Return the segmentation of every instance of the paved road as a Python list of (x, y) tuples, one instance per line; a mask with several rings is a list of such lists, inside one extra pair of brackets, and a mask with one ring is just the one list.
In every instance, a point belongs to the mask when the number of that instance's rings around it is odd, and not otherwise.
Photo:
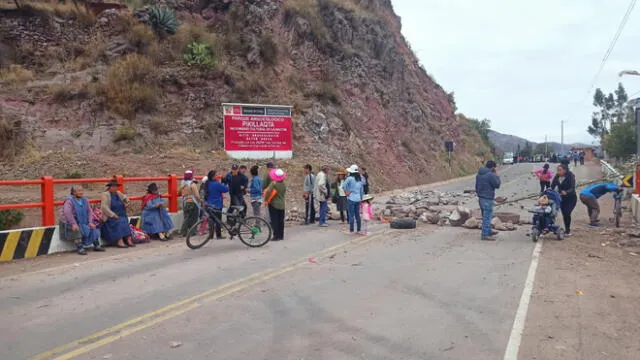
[[(525, 229), (500, 235), (500, 241), (492, 243), (479, 242), (477, 231), (424, 226), (414, 231), (391, 231), (381, 225), (374, 228), (375, 235), (353, 239), (343, 234), (340, 224), (326, 229), (297, 227), (287, 230), (287, 240), (258, 249), (245, 249), (240, 242), (221, 241), (192, 252), (181, 242), (128, 252), (109, 251), (104, 257), (88, 259), (69, 254), (52, 259), (49, 267), (26, 262), (0, 265), (0, 320), (4, 331), (0, 341), (0, 359), (22, 359), (41, 354), (39, 358), (126, 359), (495, 359), (503, 357), (531, 260), (533, 245), (525, 236)], [(535, 190), (537, 183), (527, 175), (532, 170), (531, 165), (517, 165), (501, 171), (507, 196)], [(442, 191), (460, 190), (472, 187), (472, 179), (439, 186)]]

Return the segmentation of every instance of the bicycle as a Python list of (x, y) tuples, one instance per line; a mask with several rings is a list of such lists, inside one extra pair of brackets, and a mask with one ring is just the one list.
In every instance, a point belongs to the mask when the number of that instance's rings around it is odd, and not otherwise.
[(225, 229), (233, 240), (236, 235), (242, 243), (249, 247), (255, 248), (265, 246), (271, 239), (272, 233), (272, 229), (270, 225), (265, 219), (258, 217), (244, 217), (239, 214), (244, 210), (244, 206), (231, 206), (232, 213), (227, 213), (227, 222), (220, 221), (217, 215), (223, 215), (225, 211), (206, 205), (203, 209), (203, 214), (196, 224), (192, 226), (186, 238), (186, 245), (191, 249), (198, 249), (202, 247), (211, 240), (214, 236), (215, 225)]
[(622, 215), (622, 204), (623, 190), (621, 189), (612, 194), (615, 202), (614, 205), (614, 213), (615, 225), (618, 229), (620, 226), (620, 222)]

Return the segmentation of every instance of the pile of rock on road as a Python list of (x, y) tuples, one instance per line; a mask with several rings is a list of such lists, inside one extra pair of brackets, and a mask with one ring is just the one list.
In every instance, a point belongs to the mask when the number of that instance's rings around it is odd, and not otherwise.
[[(431, 190), (415, 190), (417, 191), (406, 192), (392, 197), (383, 204), (377, 203), (374, 207), (377, 212), (377, 217), (404, 219), (414, 219), (424, 223), (445, 226), (464, 227), (470, 229), (479, 229), (481, 225), (481, 214), (479, 210), (473, 211), (463, 205), (476, 197), (474, 192), (439, 192)], [(516, 224), (521, 224), (520, 215), (512, 213), (504, 213), (496, 212), (492, 221), (493, 228), (499, 231), (512, 231), (517, 229)]]

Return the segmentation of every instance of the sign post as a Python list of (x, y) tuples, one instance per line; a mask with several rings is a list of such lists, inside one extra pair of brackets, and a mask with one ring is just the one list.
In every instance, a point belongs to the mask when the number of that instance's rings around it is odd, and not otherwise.
[(224, 103), (223, 107), (224, 123), (224, 150), (230, 157), (238, 159), (261, 159), (265, 158), (288, 159), (292, 158), (292, 106), (271, 105), (236, 104)]
[(640, 162), (638, 162), (636, 163), (635, 174), (635, 194), (636, 194), (640, 195)]
[(445, 141), (445, 149), (448, 155), (448, 161), (450, 168), (451, 166), (451, 155), (454, 150), (454, 145), (456, 144), (452, 141)]

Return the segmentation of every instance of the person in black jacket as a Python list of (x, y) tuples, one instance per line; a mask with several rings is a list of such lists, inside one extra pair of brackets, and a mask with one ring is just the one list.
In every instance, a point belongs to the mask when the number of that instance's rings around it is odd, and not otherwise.
[(558, 166), (556, 175), (553, 180), (550, 189), (559, 191), (562, 198), (561, 203), (561, 210), (563, 217), (565, 228), (565, 236), (571, 236), (571, 215), (577, 204), (576, 185), (575, 175), (570, 171), (568, 165), (562, 164)]

